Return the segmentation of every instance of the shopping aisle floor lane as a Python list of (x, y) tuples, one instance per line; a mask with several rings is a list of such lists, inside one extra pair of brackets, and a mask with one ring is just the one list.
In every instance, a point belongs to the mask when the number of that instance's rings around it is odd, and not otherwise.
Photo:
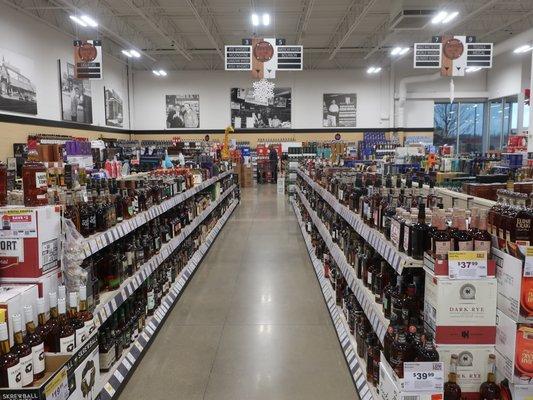
[(121, 399), (180, 400), (289, 400), (358, 399), (330, 318), (293, 213), (285, 197), (277, 194), (275, 185), (266, 185), (255, 188), (242, 190), (242, 202), (224, 228), (160, 331), (151, 347), (121, 394)]

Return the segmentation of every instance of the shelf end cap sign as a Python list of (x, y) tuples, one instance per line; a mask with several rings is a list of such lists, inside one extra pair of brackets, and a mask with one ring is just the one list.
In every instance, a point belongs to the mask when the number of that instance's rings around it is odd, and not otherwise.
[(449, 270), (448, 274), (450, 279), (482, 279), (487, 277), (487, 255), (486, 251), (450, 251), (448, 254), (448, 266)]

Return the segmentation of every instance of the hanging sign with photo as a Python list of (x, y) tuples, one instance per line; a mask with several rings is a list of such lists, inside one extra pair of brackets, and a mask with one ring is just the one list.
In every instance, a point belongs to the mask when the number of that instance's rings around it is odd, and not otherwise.
[(79, 79), (96, 80), (101, 80), (103, 76), (102, 49), (102, 44), (101, 40), (88, 40), (84, 41), (80, 40), (74, 40), (74, 52), (75, 78)]

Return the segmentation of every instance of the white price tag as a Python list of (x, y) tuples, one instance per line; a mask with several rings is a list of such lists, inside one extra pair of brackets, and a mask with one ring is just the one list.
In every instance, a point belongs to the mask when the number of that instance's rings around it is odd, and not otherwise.
[(525, 260), (523, 274), (524, 277), (533, 277), (533, 246), (529, 246), (525, 248)]
[(448, 275), (450, 279), (482, 279), (487, 277), (487, 255), (485, 251), (450, 251), (448, 254)]
[(443, 390), (444, 379), (443, 362), (406, 362), (404, 365), (404, 378), (403, 389), (406, 391), (423, 391), (442, 392)]

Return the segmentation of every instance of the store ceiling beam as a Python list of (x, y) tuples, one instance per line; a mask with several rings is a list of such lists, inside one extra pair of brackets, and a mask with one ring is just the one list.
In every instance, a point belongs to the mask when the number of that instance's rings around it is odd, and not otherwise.
[(298, 26), (297, 24), (296, 44), (300, 45), (302, 42), (303, 37), (304, 37), (308, 27), (311, 14), (316, 0), (304, 0), (303, 10), (299, 17)]
[(156, 0), (123, 0), (127, 5), (149, 24), (150, 27), (162, 37), (175, 49), (175, 51), (190, 61), (192, 60), (192, 55), (188, 52), (186, 39), (183, 37), (174, 23), (170, 18), (163, 14), (153, 12), (149, 10), (160, 7)]
[(332, 60), (340, 49), (365, 18), (371, 9), (378, 0), (353, 0), (343, 17), (336, 28), (333, 37), (330, 41), (329, 48), (330, 46), (329, 60)]
[(197, 21), (208, 38), (215, 48), (221, 59), (224, 59), (224, 42), (219, 32), (218, 27), (209, 7), (205, 0), (186, 0), (186, 2), (196, 18)]

